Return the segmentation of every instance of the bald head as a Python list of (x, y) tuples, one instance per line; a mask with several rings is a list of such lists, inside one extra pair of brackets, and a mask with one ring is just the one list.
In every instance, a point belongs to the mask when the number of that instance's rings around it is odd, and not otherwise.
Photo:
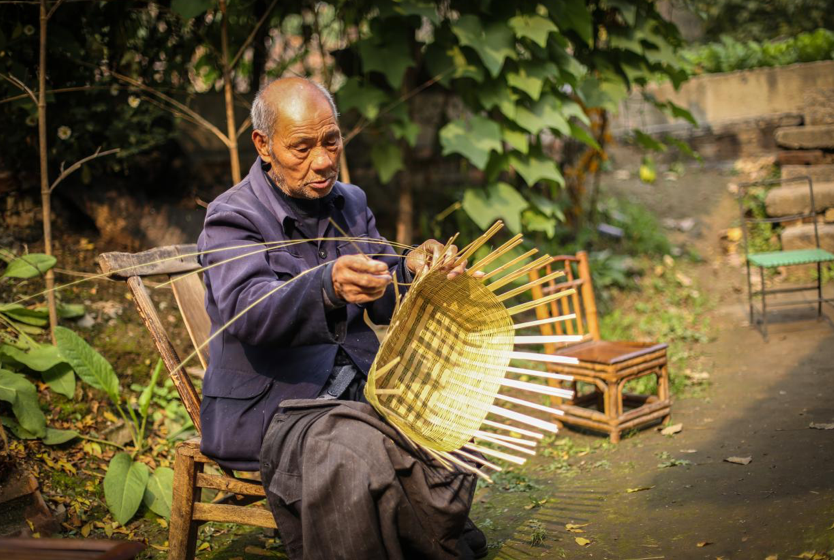
[(329, 92), (315, 82), (302, 78), (283, 78), (270, 83), (258, 92), (252, 110), (253, 131), (252, 139), (262, 161), (270, 165), (269, 173), (278, 187), (290, 197), (313, 199), (326, 196), (332, 189), (339, 171), (339, 160), (342, 150), (342, 141), (335, 106)]
[(296, 77), (289, 77), (275, 80), (262, 86), (256, 96), (251, 109), (251, 117), (253, 129), (262, 131), (266, 136), (270, 137), (274, 134), (277, 123), (285, 114), (298, 115), (311, 103), (325, 101), (329, 106), (334, 117), (338, 119), (338, 113), (330, 92), (320, 84), (306, 78)]

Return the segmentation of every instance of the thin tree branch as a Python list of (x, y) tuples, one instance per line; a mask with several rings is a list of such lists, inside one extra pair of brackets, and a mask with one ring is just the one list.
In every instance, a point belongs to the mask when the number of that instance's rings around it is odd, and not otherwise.
[(252, 124), (251, 117), (247, 117), (241, 124), (236, 133), (236, 137), (239, 138), (251, 125)]
[(48, 21), (58, 8), (64, 1), (65, 0), (57, 0), (56, 2), (50, 9), (46, 16), (46, 18)]
[(28, 87), (20, 80), (12, 75), (8, 75), (0, 73), (0, 77), (5, 79), (20, 89), (24, 91), (27, 96), (31, 98), (33, 102), (38, 103), (38, 99), (34, 92)]
[(258, 31), (270, 16), (278, 1), (279, 0), (273, 0), (271, 4), (267, 8), (261, 19), (256, 24), (230, 63), (229, 68), (233, 69), (242, 57), (245, 51), (253, 41)]
[[(442, 79), (444, 75), (455, 68), (451, 67), (444, 71), (407, 93), (403, 95), (379, 111), (377, 118), (389, 112), (399, 105), (432, 85)], [(344, 139), (343, 144), (346, 145), (370, 123), (361, 119), (358, 124), (352, 129)]]
[[(107, 86), (76, 86), (72, 87), (60, 88), (47, 91), (47, 94), (63, 93), (70, 92), (84, 91), (98, 89), (111, 89)], [(29, 96), (25, 94), (21, 94), (19, 95), (10, 97), (0, 100), (0, 104), (12, 102)], [(120, 87), (119, 85), (114, 87)]]
[(51, 185), (49, 190), (50, 194), (58, 185), (62, 181), (72, 173), (80, 168), (85, 163), (94, 159), (120, 152), (119, 148), (109, 150), (102, 152), (100, 146), (95, 153), (82, 159), (77, 161), (67, 169), (62, 171), (58, 178)]
[(173, 114), (175, 117), (180, 118), (197, 126), (201, 126), (201, 124), (186, 114), (181, 112), (176, 109), (147, 96), (142, 96), (143, 100)]
[(111, 70), (110, 74), (115, 78), (154, 95), (176, 107), (181, 111), (186, 114), (199, 123), (199, 124), (213, 133), (229, 148), (231, 144), (230, 139), (214, 125), (188, 107), (156, 89), (146, 85), (139, 81)]

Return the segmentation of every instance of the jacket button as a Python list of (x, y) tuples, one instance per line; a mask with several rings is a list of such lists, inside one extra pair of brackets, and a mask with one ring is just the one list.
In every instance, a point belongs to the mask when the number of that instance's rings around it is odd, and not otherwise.
[(326, 250), (322, 249), (320, 249), (318, 254), (321, 259), (325, 259), (327, 258), (327, 254)]

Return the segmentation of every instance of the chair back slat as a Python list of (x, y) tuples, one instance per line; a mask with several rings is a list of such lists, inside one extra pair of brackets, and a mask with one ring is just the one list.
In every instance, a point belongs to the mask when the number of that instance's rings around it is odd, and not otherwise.
[[(575, 255), (559, 256), (553, 259), (553, 268), (564, 267), (565, 276), (531, 288), (533, 299), (575, 288), (577, 293), (551, 302), (549, 306), (539, 306), (536, 310), (537, 319), (548, 319), (554, 317), (575, 314), (576, 318), (538, 326), (542, 335), (549, 336), (554, 334), (581, 335), (587, 340), (600, 340), (597, 314), (587, 253), (583, 251)], [(545, 344), (546, 353), (553, 353), (571, 344)], [(529, 276), (532, 282), (540, 277), (538, 271), (531, 271)], [(552, 265), (548, 265), (545, 273), (550, 274)]]
[(209, 355), (208, 347), (206, 343), (210, 335), (211, 322), (205, 307), (205, 297), (206, 289), (199, 275), (195, 273), (172, 274), (172, 288), (181, 314), (194, 347), (198, 352), (199, 359), (204, 369), (208, 367)]

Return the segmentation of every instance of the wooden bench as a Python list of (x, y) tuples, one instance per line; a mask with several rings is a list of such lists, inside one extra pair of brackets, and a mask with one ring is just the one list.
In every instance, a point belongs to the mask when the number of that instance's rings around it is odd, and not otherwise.
[[(156, 346), (195, 428), (200, 432), (200, 397), (181, 364), (181, 360), (156, 311), (145, 284), (146, 277), (157, 277), (174, 280), (171, 285), (180, 313), (203, 369), (208, 365), (208, 348), (203, 344), (209, 339), (210, 321), (205, 308), (205, 287), (198, 272), (197, 247), (192, 244), (158, 248), (138, 253), (105, 253), (98, 256), (99, 267), (111, 279), (125, 281), (132, 293), (136, 307)], [(169, 532), (169, 560), (188, 560), (194, 557), (198, 530), (201, 524), (208, 521), (236, 523), (273, 529), (277, 528), (269, 509), (248, 504), (265, 499), (265, 492), (259, 480), (246, 479), (216, 465), (212, 459), (199, 452), (199, 437), (176, 445), (174, 467), (174, 489)], [(200, 501), (202, 488), (219, 490), (227, 494), (221, 502), (208, 503)], [(205, 465), (213, 465), (221, 470), (221, 475), (205, 473)]]
[[(561, 266), (566, 273), (558, 283), (555, 279), (532, 288), (534, 299), (574, 288), (576, 293), (536, 308), (537, 320), (567, 315), (564, 321), (540, 325), (541, 335), (582, 335), (583, 341), (569, 345), (545, 344), (546, 353), (575, 357), (580, 361), (575, 365), (547, 363), (549, 371), (573, 376), (574, 399), (555, 403), (566, 414), (555, 419), (561, 422), (607, 433), (612, 443), (619, 443), (622, 432), (655, 421), (669, 419), (671, 407), (667, 361), (667, 344), (601, 340), (587, 252), (582, 251), (573, 256), (558, 256), (546, 268), (546, 275)], [(657, 395), (634, 394), (624, 390), (626, 383), (645, 376), (657, 376)], [(579, 392), (579, 382), (591, 385), (592, 390), (584, 394)], [(540, 278), (538, 271), (530, 272), (531, 281)]]

